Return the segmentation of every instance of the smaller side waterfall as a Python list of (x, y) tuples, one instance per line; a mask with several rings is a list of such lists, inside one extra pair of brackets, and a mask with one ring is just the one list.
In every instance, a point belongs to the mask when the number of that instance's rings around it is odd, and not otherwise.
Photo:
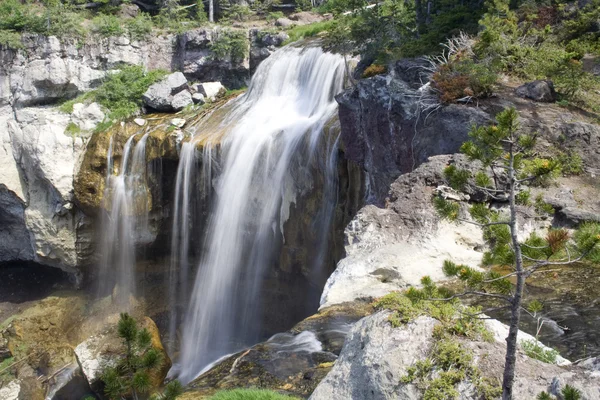
[(146, 183), (146, 159), (145, 152), (148, 133), (145, 133), (138, 142), (134, 144), (136, 134), (129, 137), (125, 144), (118, 174), (113, 176), (113, 171), (115, 167), (114, 152), (114, 141), (111, 137), (107, 159), (107, 174), (104, 198), (106, 212), (103, 219), (103, 246), (99, 284), (99, 295), (104, 296), (110, 291), (113, 296), (113, 300), (121, 307), (128, 308), (130, 300), (130, 296), (135, 295), (135, 246), (137, 242), (142, 242), (148, 233), (148, 208), (149, 194)]

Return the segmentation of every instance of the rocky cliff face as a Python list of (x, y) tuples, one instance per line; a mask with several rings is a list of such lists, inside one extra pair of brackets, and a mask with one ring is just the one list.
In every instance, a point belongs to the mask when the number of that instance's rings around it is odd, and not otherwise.
[[(85, 132), (93, 129), (105, 116), (97, 105), (76, 108), (72, 114), (64, 114), (51, 106), (98, 86), (107, 73), (124, 65), (140, 65), (148, 69), (181, 70), (192, 80), (221, 79), (232, 88), (243, 86), (254, 68), (286, 39), (285, 35), (242, 30), (248, 44), (243, 59), (216, 58), (210, 48), (223, 32), (216, 28), (195, 30), (179, 35), (156, 36), (146, 41), (132, 41), (124, 36), (83, 43), (36, 35), (25, 36), (23, 50), (0, 49), (0, 205), (0, 262), (31, 261), (61, 268), (78, 276), (92, 261), (94, 235), (97, 228), (89, 217), (95, 216), (105, 182), (101, 164), (106, 160), (108, 141), (96, 136), (89, 141), (89, 134), (72, 136), (67, 127), (76, 126)], [(149, 163), (164, 157), (166, 163), (178, 157), (175, 143), (169, 139), (166, 129), (155, 131), (149, 141)], [(83, 160), (84, 172), (78, 173)]]

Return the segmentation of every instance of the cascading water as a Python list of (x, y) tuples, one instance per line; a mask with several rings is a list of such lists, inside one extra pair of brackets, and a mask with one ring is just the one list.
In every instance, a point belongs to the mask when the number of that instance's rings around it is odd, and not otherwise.
[(135, 135), (130, 136), (124, 145), (120, 169), (118, 175), (113, 175), (114, 163), (113, 157), (114, 151), (114, 142), (111, 136), (107, 161), (107, 167), (106, 188), (104, 194), (105, 206), (107, 210), (103, 225), (103, 235), (104, 239), (99, 284), (99, 292), (101, 296), (116, 288), (114, 301), (121, 307), (129, 307), (130, 296), (135, 295), (135, 244), (148, 233), (148, 192), (146, 183), (146, 163), (145, 150), (148, 133), (145, 133), (138, 142), (134, 144)]
[[(324, 126), (334, 115), (337, 108), (334, 95), (342, 91), (345, 71), (343, 57), (325, 52), (316, 47), (304, 49), (286, 46), (260, 65), (246, 94), (227, 105), (227, 114), (216, 130), (202, 124), (188, 145), (183, 146), (177, 181), (176, 208), (173, 227), (175, 260), (171, 270), (171, 296), (179, 294), (173, 280), (178, 279), (185, 283), (188, 272), (189, 233), (186, 208), (189, 204), (194, 152), (198, 142), (203, 141), (205, 150), (220, 141), (220, 173), (217, 179), (205, 244), (184, 324), (179, 363), (171, 373), (187, 384), (208, 365), (223, 356), (258, 341), (260, 333), (261, 291), (266, 267), (277, 263), (279, 254), (274, 254), (274, 243), (283, 242), (283, 227), (300, 189), (312, 190), (311, 171), (320, 170), (324, 184), (331, 186), (335, 165), (330, 156), (337, 153), (336, 140), (319, 160), (319, 147), (323, 141)], [(323, 224), (329, 224), (333, 210), (331, 200), (323, 201), (321, 220)], [(171, 317), (173, 331), (176, 318)], [(307, 249), (318, 253), (323, 249)], [(327, 226), (314, 226), (328, 230)]]

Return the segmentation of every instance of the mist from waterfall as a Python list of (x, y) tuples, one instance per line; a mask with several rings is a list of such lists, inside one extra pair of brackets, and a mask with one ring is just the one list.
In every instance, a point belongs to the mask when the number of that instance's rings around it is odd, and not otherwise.
[(107, 211), (104, 216), (102, 226), (103, 232), (102, 257), (100, 269), (99, 290), (99, 295), (104, 296), (110, 291), (113, 296), (113, 300), (119, 307), (126, 309), (130, 306), (130, 297), (135, 295), (135, 264), (136, 260), (135, 251), (136, 242), (148, 232), (148, 201), (149, 195), (146, 183), (146, 159), (145, 152), (148, 133), (146, 133), (135, 143), (136, 135), (130, 136), (124, 145), (119, 172), (114, 176), (114, 141), (111, 136), (107, 158), (107, 167), (106, 184), (104, 194), (104, 206)]
[[(191, 381), (208, 365), (223, 356), (257, 342), (261, 331), (261, 292), (266, 268), (278, 262), (279, 254), (274, 254), (274, 243), (285, 242), (283, 227), (300, 192), (313, 190), (312, 174), (317, 169), (325, 186), (322, 204), (314, 234), (327, 242), (326, 233), (332, 218), (335, 188), (337, 141), (334, 137), (323, 150), (325, 125), (335, 114), (337, 106), (333, 96), (343, 89), (345, 67), (343, 58), (314, 47), (302, 49), (288, 46), (276, 52), (259, 66), (246, 93), (227, 105), (218, 122), (198, 125), (193, 138), (182, 147), (175, 194), (170, 289), (171, 303), (187, 296), (183, 289), (190, 278), (190, 245), (203, 248), (183, 326), (179, 361), (170, 374), (185, 383)], [(195, 180), (195, 157), (201, 157), (203, 182), (214, 188), (204, 245), (195, 242), (190, 235), (190, 203), (196, 195), (190, 190)], [(171, 315), (170, 332), (174, 335), (177, 316)], [(315, 253), (318, 260), (325, 247), (306, 250)], [(219, 164), (216, 175), (213, 161)], [(195, 155), (201, 146), (203, 155)], [(203, 193), (210, 195), (210, 188)]]

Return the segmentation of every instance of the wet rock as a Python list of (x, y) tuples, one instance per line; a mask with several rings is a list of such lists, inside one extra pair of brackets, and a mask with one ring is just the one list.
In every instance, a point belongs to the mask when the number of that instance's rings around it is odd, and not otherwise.
[(519, 87), (515, 91), (516, 95), (520, 97), (526, 98), (534, 101), (541, 102), (552, 102), (556, 101), (556, 93), (552, 81), (546, 80), (538, 80), (531, 82), (527, 83)]
[[(101, 375), (105, 367), (114, 366), (124, 355), (125, 351), (122, 339), (117, 336), (116, 324), (111, 324), (100, 333), (93, 336), (78, 345), (75, 349), (75, 354), (79, 365), (90, 387), (96, 392), (100, 392), (102, 388)], [(150, 332), (152, 339), (152, 347), (160, 353), (163, 359), (163, 364), (159, 371), (152, 376), (151, 380), (153, 389), (159, 387), (162, 383), (167, 373), (171, 366), (171, 362), (160, 340), (160, 334), (156, 325), (150, 318), (145, 317), (139, 325), (140, 329), (146, 328)]]
[(186, 121), (185, 119), (181, 118), (175, 118), (170, 121), (171, 125), (172, 125), (176, 127), (181, 128), (185, 125)]
[(76, 124), (79, 128), (85, 131), (90, 131), (94, 129), (98, 124), (104, 120), (105, 114), (98, 103), (95, 102), (88, 105), (81, 103), (77, 103), (73, 105), (72, 122)]
[(145, 125), (147, 121), (145, 119), (139, 118), (135, 118), (134, 121), (135, 124), (141, 127), (145, 126)]
[[(191, 96), (181, 95), (181, 94), (187, 87), (187, 80), (182, 72), (176, 72), (169, 75), (160, 81), (150, 86), (144, 94), (142, 98), (145, 104), (152, 109), (159, 111), (172, 111), (176, 106), (179, 107), (189, 96), (189, 100), (191, 103)], [(180, 97), (176, 97), (179, 93)]]
[[(342, 129), (341, 140), (344, 145), (344, 152), (347, 158), (365, 170), (369, 184), (368, 202), (383, 205), (390, 183), (402, 173), (410, 172), (433, 155), (456, 153), (464, 141), (468, 140), (468, 132), (473, 124), (485, 124), (492, 118), (481, 109), (454, 105), (446, 106), (431, 114), (426, 118), (419, 118), (418, 100), (420, 96), (418, 89), (420, 82), (412, 80), (418, 79), (419, 63), (407, 62), (394, 67), (388, 76), (378, 76), (358, 81), (357, 85), (336, 96), (339, 107), (339, 116)], [(415, 73), (407, 73), (407, 63), (411, 64)]]

